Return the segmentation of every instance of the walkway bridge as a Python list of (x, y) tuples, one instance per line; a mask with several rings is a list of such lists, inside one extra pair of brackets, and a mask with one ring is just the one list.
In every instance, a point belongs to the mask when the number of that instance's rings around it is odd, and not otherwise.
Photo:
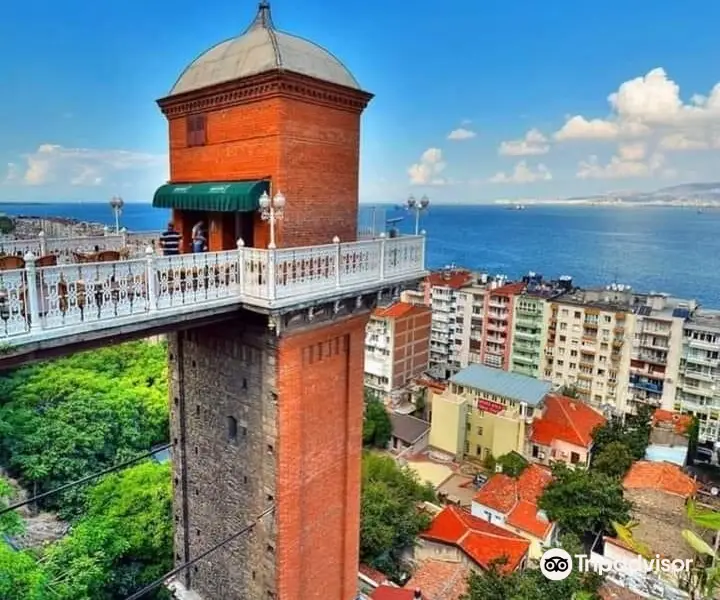
[[(151, 245), (143, 248), (141, 242), (157, 235), (152, 233), (122, 234), (115, 236), (26, 240), (0, 243), (0, 249), (22, 267), (0, 270), (0, 368), (7, 368), (36, 359), (46, 358), (103, 343), (146, 336), (225, 318), (240, 308), (270, 315), (280, 315), (291, 308), (312, 311), (315, 304), (339, 303), (366, 293), (397, 293), (399, 287), (425, 276), (425, 236), (382, 237), (345, 243), (336, 242), (320, 246), (267, 249), (245, 247), (240, 239), (235, 250), (160, 257)], [(120, 259), (95, 263), (93, 256), (102, 256)]]

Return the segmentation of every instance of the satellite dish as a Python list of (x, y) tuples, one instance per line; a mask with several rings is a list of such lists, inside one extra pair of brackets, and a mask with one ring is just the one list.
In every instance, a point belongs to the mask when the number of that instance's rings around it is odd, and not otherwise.
[(720, 493), (720, 489), (719, 489), (716, 487), (712, 487), (710, 491), (710, 493), (712, 496), (716, 496)]

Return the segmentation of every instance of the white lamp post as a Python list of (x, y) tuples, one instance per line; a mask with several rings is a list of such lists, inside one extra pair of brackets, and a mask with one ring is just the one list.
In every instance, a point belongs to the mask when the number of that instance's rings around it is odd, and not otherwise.
[(418, 202), (412, 194), (406, 201), (406, 207), (410, 210), (415, 212), (415, 235), (419, 235), (420, 213), (427, 209), (430, 203), (429, 199), (425, 194)]
[(271, 249), (276, 248), (275, 237), (275, 226), (276, 220), (281, 220), (284, 215), (284, 208), (286, 200), (284, 195), (279, 191), (271, 198), (265, 191), (260, 198), (259, 202), (262, 220), (269, 221), (270, 227), (270, 242), (268, 246)]
[(119, 219), (124, 205), (124, 200), (118, 196), (114, 196), (110, 201), (110, 206), (114, 213), (115, 221), (115, 233), (118, 234), (120, 233), (119, 223)]

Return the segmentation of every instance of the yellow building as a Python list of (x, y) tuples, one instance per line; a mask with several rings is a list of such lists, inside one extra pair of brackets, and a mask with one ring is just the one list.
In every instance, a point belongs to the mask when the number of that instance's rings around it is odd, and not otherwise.
[(537, 379), (476, 364), (471, 364), (451, 378), (449, 386), (441, 393), (433, 393), (431, 417), (430, 446), (458, 458), (471, 457), (484, 460), (488, 455), (497, 457), (512, 451), (524, 453), (526, 428), (531, 422), (537, 407), (550, 390), (552, 384)]

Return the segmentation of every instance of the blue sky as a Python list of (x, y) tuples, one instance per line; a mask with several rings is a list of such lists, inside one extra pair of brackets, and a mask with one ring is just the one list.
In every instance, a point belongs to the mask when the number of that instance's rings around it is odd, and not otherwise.
[[(376, 94), (363, 119), (361, 197), (365, 201), (400, 201), (409, 193), (427, 193), (435, 202), (474, 202), (505, 198), (553, 198), (615, 190), (651, 189), (680, 182), (718, 179), (715, 169), (720, 153), (720, 95), (719, 38), (720, 3), (704, 3), (700, 12), (674, 0), (543, 2), (535, 0), (480, 0), (337, 3), (326, 0), (273, 0), (272, 7), (276, 27), (317, 41), (343, 60), (366, 89)], [(242, 32), (256, 12), (256, 1), (125, 0), (121, 2), (35, 0), (5, 3), (0, 28), (0, 201), (99, 200), (121, 193), (129, 201), (147, 201), (166, 177), (166, 122), (153, 101), (166, 94), (184, 67), (206, 48)]]

